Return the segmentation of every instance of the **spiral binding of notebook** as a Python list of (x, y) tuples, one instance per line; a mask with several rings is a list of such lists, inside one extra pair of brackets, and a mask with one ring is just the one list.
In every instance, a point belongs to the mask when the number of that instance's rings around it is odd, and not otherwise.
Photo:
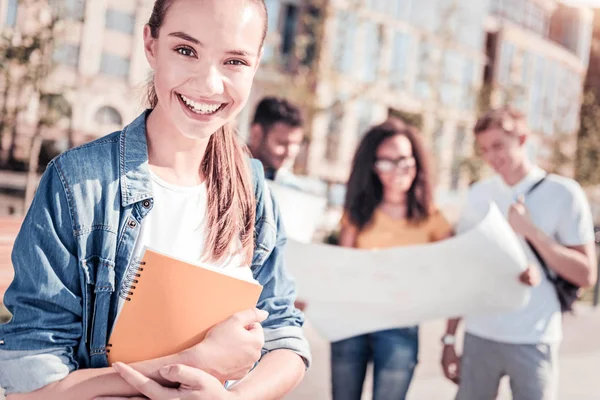
[(119, 291), (119, 297), (126, 301), (131, 301), (131, 297), (134, 295), (135, 285), (139, 283), (139, 279), (141, 276), (140, 272), (143, 272), (144, 268), (140, 266), (146, 265), (145, 261), (139, 260), (134, 261), (135, 266), (128, 269), (123, 279), (121, 287)]
[[(131, 301), (131, 297), (134, 295), (135, 285), (139, 283), (139, 279), (141, 276), (140, 272), (143, 272), (144, 268), (143, 267), (147, 263), (141, 260), (135, 259), (131, 268), (128, 268), (126, 273), (124, 277), (118, 294), (120, 298), (126, 301)], [(106, 353), (110, 353), (111, 343), (108, 343), (106, 347)]]

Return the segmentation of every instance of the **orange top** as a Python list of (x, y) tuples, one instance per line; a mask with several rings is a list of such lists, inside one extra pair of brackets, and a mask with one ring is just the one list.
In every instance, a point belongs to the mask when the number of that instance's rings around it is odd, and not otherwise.
[[(371, 220), (358, 234), (356, 240), (356, 247), (364, 249), (372, 249), (413, 245), (420, 245), (438, 241), (447, 237), (453, 231), (452, 227), (440, 211), (436, 211), (425, 220), (417, 224), (410, 222), (406, 219), (396, 219), (391, 217), (380, 210), (376, 209)], [(342, 218), (342, 226), (352, 225), (346, 213)]]

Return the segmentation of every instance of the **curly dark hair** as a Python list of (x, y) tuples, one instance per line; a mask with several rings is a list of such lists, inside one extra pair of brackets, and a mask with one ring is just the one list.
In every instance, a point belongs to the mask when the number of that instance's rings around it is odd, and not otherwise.
[(410, 141), (416, 164), (416, 176), (407, 194), (407, 219), (411, 222), (417, 223), (429, 217), (432, 211), (433, 199), (431, 180), (428, 165), (428, 157), (418, 132), (415, 128), (397, 119), (390, 119), (385, 122), (370, 129), (361, 140), (354, 157), (351, 173), (348, 183), (344, 208), (351, 222), (360, 229), (364, 228), (370, 221), (375, 210), (383, 199), (383, 186), (374, 168), (377, 150), (383, 141), (397, 135), (403, 135)]

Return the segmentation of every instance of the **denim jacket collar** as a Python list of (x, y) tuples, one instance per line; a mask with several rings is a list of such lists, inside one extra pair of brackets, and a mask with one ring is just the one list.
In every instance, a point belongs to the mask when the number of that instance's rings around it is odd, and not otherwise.
[(146, 131), (146, 120), (151, 110), (146, 110), (130, 124), (124, 128), (120, 140), (120, 162), (121, 198), (122, 206), (124, 207), (140, 201), (152, 198), (152, 185), (149, 177), (148, 154)]

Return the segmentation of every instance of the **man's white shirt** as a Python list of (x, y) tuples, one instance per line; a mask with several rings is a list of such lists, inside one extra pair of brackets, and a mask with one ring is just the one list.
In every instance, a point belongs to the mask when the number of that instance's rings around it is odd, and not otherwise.
[[(526, 195), (526, 204), (534, 224), (545, 233), (564, 246), (582, 245), (594, 241), (594, 228), (590, 207), (584, 192), (578, 183), (571, 179), (555, 175), (548, 175), (544, 182), (528, 195), (530, 188), (546, 175), (545, 171), (536, 166), (516, 185), (508, 186), (499, 175), (474, 184), (469, 193), (465, 210), (457, 229), (459, 233), (469, 225), (471, 218), (478, 218), (478, 210), (485, 210), (490, 202), (495, 202), (506, 218), (510, 207), (520, 195)], [(466, 322), (466, 329), (468, 333), (487, 339), (505, 343), (521, 344), (558, 343), (562, 338), (562, 319), (559, 302), (553, 285), (540, 268), (542, 280), (539, 286), (533, 288), (530, 302), (523, 308), (517, 311), (503, 314), (467, 317)], [(541, 268), (536, 258), (522, 237), (522, 243), (530, 262)], [(494, 290), (494, 283), (489, 281), (489, 290)]]

